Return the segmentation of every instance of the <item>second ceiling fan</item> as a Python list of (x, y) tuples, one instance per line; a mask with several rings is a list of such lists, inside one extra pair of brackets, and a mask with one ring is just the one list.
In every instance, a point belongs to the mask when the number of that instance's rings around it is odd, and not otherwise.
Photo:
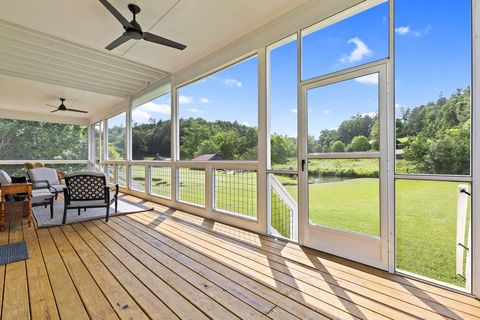
[(151, 42), (163, 45), (177, 49), (184, 50), (187, 46), (182, 44), (166, 38), (147, 32), (143, 32), (142, 29), (136, 20), (136, 15), (142, 10), (137, 5), (133, 4), (128, 4), (128, 8), (133, 15), (133, 20), (129, 22), (126, 18), (122, 16), (118, 10), (114, 7), (106, 0), (99, 0), (106, 8), (122, 25), (125, 31), (122, 35), (109, 44), (104, 49), (111, 50), (128, 41), (129, 40), (138, 40), (142, 39)]

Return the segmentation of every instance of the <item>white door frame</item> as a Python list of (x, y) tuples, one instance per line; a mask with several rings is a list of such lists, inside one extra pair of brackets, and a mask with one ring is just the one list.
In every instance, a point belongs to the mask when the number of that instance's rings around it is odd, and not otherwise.
[[(366, 65), (354, 68), (316, 79), (301, 84), (300, 88), (299, 123), (299, 163), (300, 167), (299, 182), (299, 242), (303, 245), (352, 260), (382, 269), (387, 270), (389, 265), (388, 256), (388, 208), (387, 203), (388, 192), (387, 157), (388, 153), (387, 124), (387, 61), (383, 60)], [(308, 154), (307, 149), (308, 128), (307, 95), (307, 90), (367, 75), (378, 72), (379, 78), (378, 92), (379, 96), (380, 143), (379, 152), (356, 153), (346, 153)], [(321, 225), (310, 225), (308, 214), (308, 159), (325, 159), (328, 158), (348, 159), (365, 158), (379, 158), (380, 198), (380, 237), (372, 236)], [(301, 164), (305, 162), (305, 169)]]

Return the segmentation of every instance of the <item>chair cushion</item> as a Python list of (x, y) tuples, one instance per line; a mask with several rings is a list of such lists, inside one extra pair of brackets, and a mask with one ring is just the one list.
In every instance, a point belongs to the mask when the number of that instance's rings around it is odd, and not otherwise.
[(33, 189), (32, 192), (32, 204), (42, 203), (49, 202), (50, 200), (54, 195), (47, 189)]
[(84, 200), (82, 201), (71, 201), (70, 205), (67, 207), (80, 207), (97, 206), (106, 206), (106, 204), (104, 200)]
[[(69, 207), (74, 207), (93, 206), (104, 206), (106, 205), (105, 200), (101, 199), (103, 200), (90, 200), (72, 201), (70, 202)], [(110, 192), (110, 202), (112, 202), (113, 201), (115, 196), (115, 192)]]
[(0, 170), (0, 184), (11, 184), (12, 182), (12, 180), (10, 176), (4, 170)]
[[(50, 184), (51, 185), (58, 185), (60, 184), (58, 178), (57, 173), (55, 169), (47, 168), (33, 168), (35, 169), (30, 169), (29, 168), (28, 173), (32, 181), (36, 181), (47, 180)], [(39, 183), (35, 185), (37, 186), (35, 187), (43, 186), (41, 187), (46, 187), (46, 185), (44, 184)]]

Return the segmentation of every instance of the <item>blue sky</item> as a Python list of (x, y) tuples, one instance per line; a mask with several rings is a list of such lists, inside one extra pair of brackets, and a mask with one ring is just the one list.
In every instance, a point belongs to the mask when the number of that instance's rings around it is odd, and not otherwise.
[[(414, 107), (436, 99), (441, 92), (447, 97), (458, 88), (464, 88), (470, 84), (470, 9), (468, 0), (424, 0), (420, 1), (396, 0), (395, 38), (396, 44), (396, 106)], [(384, 58), (388, 56), (388, 3), (383, 4), (305, 36), (303, 40), (303, 80)], [(250, 126), (257, 126), (258, 120), (257, 102), (258, 98), (257, 57), (253, 57), (180, 89), (179, 114), (182, 118), (199, 117), (212, 121), (217, 120), (237, 121)], [(313, 90), (309, 94), (309, 134), (317, 136), (322, 129), (336, 128), (344, 120), (357, 113), (366, 114), (376, 113), (378, 106), (375, 98), (377, 90), (376, 77), (372, 76)], [(297, 124), (296, 51), (296, 40), (271, 51), (271, 76), (270, 89), (271, 121), (272, 131), (291, 136), (296, 136)], [(147, 122), (150, 116), (159, 119), (168, 119), (170, 95), (166, 95), (134, 110), (134, 121)]]

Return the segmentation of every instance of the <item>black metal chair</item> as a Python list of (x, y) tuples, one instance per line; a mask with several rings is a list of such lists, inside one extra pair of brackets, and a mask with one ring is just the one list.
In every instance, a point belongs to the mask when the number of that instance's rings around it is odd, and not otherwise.
[(106, 178), (104, 174), (91, 172), (77, 172), (65, 176), (65, 181), (66, 187), (64, 190), (64, 205), (63, 224), (66, 224), (66, 216), (69, 209), (78, 209), (78, 215), (80, 215), (81, 209), (94, 208), (106, 208), (106, 221), (108, 221), (110, 210), (110, 205), (114, 203), (115, 205), (115, 213), (117, 213), (118, 203), (118, 196), (119, 188), (118, 183), (115, 187), (115, 191), (110, 191), (110, 187), (106, 183)]

